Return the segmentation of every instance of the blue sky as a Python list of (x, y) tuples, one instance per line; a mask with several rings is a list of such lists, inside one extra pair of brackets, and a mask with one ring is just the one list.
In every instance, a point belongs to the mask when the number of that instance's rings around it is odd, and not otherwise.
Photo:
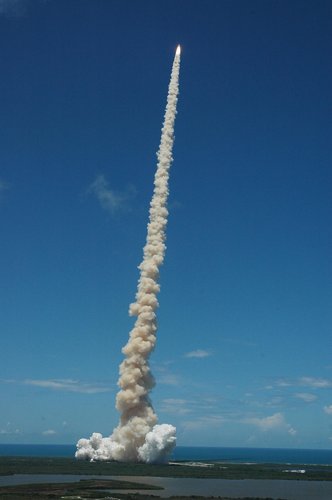
[(1, 87), (0, 216), (2, 224), (0, 310), (1, 338), (0, 361), (0, 443), (71, 443), (96, 431), (109, 435), (119, 420), (114, 405), (121, 352), (133, 323), (127, 308), (134, 297), (146, 231), (147, 217), (171, 64), (177, 44), (183, 45), (175, 149), (171, 177), (170, 213), (165, 264), (162, 269), (157, 349), (150, 358), (157, 385), (151, 396), (161, 423), (177, 425), (178, 445), (255, 446), (329, 448), (332, 444), (331, 246), (331, 92), (332, 4), (326, 0), (302, 1), (122, 0), (0, 0)]

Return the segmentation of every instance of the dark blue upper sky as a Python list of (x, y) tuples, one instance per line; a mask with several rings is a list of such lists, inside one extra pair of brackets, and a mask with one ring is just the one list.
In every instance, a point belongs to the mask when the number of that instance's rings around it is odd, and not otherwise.
[(177, 43), (183, 45), (174, 161), (172, 169), (167, 255), (161, 278), (158, 344), (151, 361), (157, 384), (152, 397), (159, 419), (177, 425), (179, 444), (195, 444), (329, 447), (332, 435), (331, 307), (331, 95), (332, 3), (327, 1), (119, 0), (1, 0), (0, 5), (0, 54), (1, 68), (0, 159), (1, 277), (0, 440), (10, 442), (72, 442), (91, 431), (111, 432), (118, 418), (114, 405), (118, 367), (132, 322), (127, 316), (128, 304), (134, 297), (145, 232), (170, 69)]

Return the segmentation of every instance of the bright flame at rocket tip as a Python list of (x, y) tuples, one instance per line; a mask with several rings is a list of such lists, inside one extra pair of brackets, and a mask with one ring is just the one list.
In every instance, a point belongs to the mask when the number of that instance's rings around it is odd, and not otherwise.
[(179, 56), (181, 52), (181, 47), (182, 46), (178, 45), (176, 51), (176, 55)]

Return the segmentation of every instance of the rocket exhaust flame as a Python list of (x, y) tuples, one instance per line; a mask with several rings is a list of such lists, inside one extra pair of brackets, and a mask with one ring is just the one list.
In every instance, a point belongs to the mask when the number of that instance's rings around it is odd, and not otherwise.
[(172, 153), (174, 138), (174, 126), (178, 96), (178, 86), (181, 48), (179, 44), (174, 58), (159, 149), (157, 153), (158, 160), (154, 183), (154, 190), (150, 206), (146, 243), (143, 252), (143, 259), (139, 267), (140, 275), (135, 301), (129, 308), (130, 315), (137, 317), (134, 327), (130, 333), (129, 340), (123, 349), (125, 360), (120, 364), (119, 391), (116, 398), (116, 407), (121, 414), (119, 423), (110, 437), (103, 438), (100, 433), (93, 433), (90, 439), (80, 439), (77, 444), (76, 458), (80, 459), (154, 462), (161, 462), (170, 454), (176, 443), (176, 428), (168, 424), (157, 425), (157, 418), (148, 395), (155, 384), (148, 362), (149, 357), (155, 346), (157, 329), (156, 312), (158, 305), (157, 295), (160, 289), (158, 282), (159, 268), (163, 263), (165, 252), (166, 229), (168, 213), (167, 208), (169, 171), (172, 161)]

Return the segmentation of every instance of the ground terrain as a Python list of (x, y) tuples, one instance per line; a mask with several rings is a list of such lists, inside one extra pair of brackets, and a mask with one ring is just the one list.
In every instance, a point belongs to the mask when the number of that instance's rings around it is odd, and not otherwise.
[[(232, 479), (279, 479), (328, 481), (332, 480), (332, 466), (313, 465), (257, 464), (250, 464), (228, 463), (220, 461), (188, 462), (179, 462), (168, 464), (131, 464), (112, 462), (87, 462), (69, 458), (41, 457), (0, 457), (0, 475), (5, 476), (17, 474), (59, 474), (105, 476), (145, 476), (148, 484), (148, 477)], [(0, 487), (0, 500), (20, 500), (34, 499), (38, 500), (55, 499), (105, 499), (150, 500), (159, 498), (158, 487), (147, 484), (129, 482), (124, 480), (90, 478), (72, 483), (55, 483), (7, 486)], [(170, 497), (175, 500), (190, 499), (200, 500), (201, 496), (191, 497)], [(144, 494), (140, 495), (136, 492), (143, 489), (155, 490), (148, 495)], [(133, 493), (111, 493), (112, 490), (129, 490), (133, 489)], [(254, 497), (241, 497), (241, 500), (254, 500)], [(224, 497), (217, 497), (221, 500), (229, 500)], [(305, 474), (299, 471), (305, 469)], [(213, 497), (204, 497), (206, 500)]]

